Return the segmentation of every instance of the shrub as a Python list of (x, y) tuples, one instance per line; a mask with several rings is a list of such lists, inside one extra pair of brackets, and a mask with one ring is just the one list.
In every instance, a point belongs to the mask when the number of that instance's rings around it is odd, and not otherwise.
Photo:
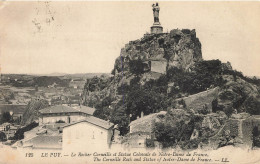
[(146, 147), (150, 148), (154, 148), (155, 146), (154, 139), (146, 139)]
[(254, 115), (259, 115), (260, 113), (260, 103), (259, 98), (256, 98), (252, 96), (251, 96), (245, 100), (244, 105), (247, 113)]
[(129, 62), (130, 72), (137, 75), (144, 73), (145, 64), (141, 61), (143, 60), (132, 60)]
[(15, 140), (19, 140), (24, 139), (24, 132), (29, 131), (34, 128), (38, 126), (39, 124), (35, 122), (32, 123), (24, 127), (17, 130), (13, 138), (11, 139)]
[(234, 111), (234, 109), (230, 106), (226, 107), (225, 107), (223, 111), (224, 111), (224, 112), (229, 118), (231, 116)]
[(206, 104), (202, 107), (203, 108), (199, 110), (198, 113), (201, 114), (207, 115), (206, 114), (210, 113), (210, 112)]
[(7, 140), (6, 134), (4, 132), (0, 131), (0, 141), (2, 142)]

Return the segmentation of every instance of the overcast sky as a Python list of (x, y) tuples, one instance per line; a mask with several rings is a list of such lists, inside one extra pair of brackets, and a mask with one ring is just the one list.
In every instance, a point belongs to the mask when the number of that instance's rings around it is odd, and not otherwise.
[[(47, 3), (43, 2), (0, 2), (0, 61), (2, 72), (7, 73), (82, 73), (111, 72), (115, 60), (120, 54), (120, 49), (127, 43), (132, 40), (140, 39), (144, 33), (149, 32), (153, 21), (152, 7), (151, 6), (153, 2), (51, 2)], [(204, 59), (219, 59), (223, 62), (230, 61), (234, 69), (241, 71), (246, 75), (251, 76), (260, 76), (260, 68), (259, 64), (260, 60), (260, 2), (160, 2), (160, 21), (166, 32), (176, 28), (183, 29), (183, 28), (196, 29), (197, 35), (202, 44), (202, 54)]]

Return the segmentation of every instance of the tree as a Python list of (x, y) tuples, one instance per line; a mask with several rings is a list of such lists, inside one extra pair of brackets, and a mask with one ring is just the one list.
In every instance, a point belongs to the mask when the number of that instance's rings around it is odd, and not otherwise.
[(112, 101), (111, 97), (107, 97), (105, 98), (100, 102), (95, 105), (96, 110), (95, 111), (93, 114), (94, 116), (99, 118), (102, 119), (106, 120), (110, 120), (111, 110), (109, 107)]
[(11, 116), (9, 112), (4, 112), (1, 114), (2, 118), (1, 116), (1, 121), (2, 123), (6, 122), (10, 122), (11, 120)]
[(38, 126), (39, 124), (35, 122), (32, 122), (32, 123), (24, 127), (17, 130), (13, 138), (11, 139), (15, 140), (19, 140), (24, 139), (24, 132), (29, 131), (34, 128)]
[(230, 106), (223, 107), (223, 110), (225, 114), (229, 117), (231, 117), (231, 115), (232, 115), (234, 111), (233, 107), (229, 105)]
[(165, 106), (166, 99), (165, 95), (161, 94), (160, 94), (152, 89), (151, 90), (139, 88), (137, 86), (136, 88), (132, 88), (126, 98), (126, 113), (128, 114), (132, 114), (132, 119), (136, 119), (138, 115), (139, 117), (142, 111), (145, 115), (149, 115), (147, 114), (158, 112), (164, 109), (166, 109), (166, 104)]
[(114, 122), (112, 123), (117, 124), (120, 132), (120, 135), (124, 135), (128, 133), (129, 129), (129, 125), (130, 121), (128, 116), (125, 111), (126, 111), (123, 106), (120, 107), (115, 109), (111, 114), (111, 122)]
[(6, 134), (4, 132), (0, 131), (0, 140), (1, 142), (6, 141), (7, 137), (6, 139)]
[(246, 112), (253, 115), (259, 115), (260, 113), (260, 99), (259, 97), (255, 97), (251, 96), (245, 100), (244, 105), (246, 109)]
[(145, 65), (142, 61), (143, 60), (138, 59), (140, 60), (130, 60), (129, 64), (130, 70), (130, 72), (134, 74), (139, 75), (143, 73), (144, 73), (144, 69)]
[(97, 107), (97, 108), (93, 114), (93, 116), (97, 117), (104, 120), (110, 120), (110, 116), (111, 116), (110, 112), (110, 108), (106, 107), (102, 107), (101, 109), (101, 107)]
[(187, 117), (187, 113), (183, 110), (178, 110), (174, 111), (168, 111), (163, 121), (155, 123), (154, 132), (156, 140), (160, 142), (164, 148), (170, 147), (174, 147), (181, 141), (187, 141), (189, 140), (194, 128), (196, 119), (192, 115), (188, 116)]
[(146, 139), (146, 147), (150, 148), (154, 148), (155, 146), (154, 139)]

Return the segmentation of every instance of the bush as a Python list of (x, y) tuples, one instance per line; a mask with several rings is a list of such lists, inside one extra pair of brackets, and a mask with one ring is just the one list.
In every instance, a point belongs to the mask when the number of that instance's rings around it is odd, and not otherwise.
[(252, 115), (260, 115), (260, 103), (259, 98), (258, 98), (251, 96), (245, 100), (244, 105), (247, 113), (251, 114)]
[(223, 110), (225, 114), (229, 117), (233, 114), (234, 110), (231, 106), (227, 106), (229, 107), (225, 107), (224, 110)]
[(146, 139), (146, 147), (150, 148), (154, 148), (155, 146), (154, 139)]
[[(194, 129), (195, 123), (197, 121), (198, 121), (196, 117), (192, 116), (187, 116), (185, 111), (179, 111), (175, 112), (169, 111), (168, 112), (162, 122), (157, 122), (155, 123), (154, 132), (156, 140), (162, 144), (163, 148), (171, 147), (175, 147), (178, 143), (189, 140), (192, 133)], [(188, 119), (189, 121), (190, 119), (189, 123), (186, 123)]]
[(6, 134), (4, 132), (0, 131), (0, 141), (2, 142), (7, 140)]
[(29, 131), (34, 128), (38, 126), (39, 124), (35, 122), (32, 123), (24, 127), (17, 130), (13, 138), (11, 139), (14, 140), (19, 140), (24, 139), (24, 132)]
[(147, 114), (158, 112), (164, 109), (166, 109), (166, 99), (164, 95), (159, 93), (154, 90), (150, 88), (150, 90), (143, 89), (138, 87), (134, 88), (132, 88), (126, 98), (126, 113), (128, 114), (132, 114), (132, 119), (136, 119), (138, 115), (139, 117), (142, 111), (145, 115), (149, 115)]
[(11, 120), (11, 116), (9, 112), (3, 112), (1, 115), (1, 120), (0, 121), (1, 123), (10, 122)]
[(201, 140), (197, 138), (198, 139), (189, 140), (182, 142), (178, 144), (183, 150), (196, 149), (197, 149), (199, 144), (201, 141)]
[(201, 109), (197, 112), (200, 114), (204, 114), (205, 115), (209, 113), (210, 113), (210, 112), (206, 104), (205, 104), (202, 109)]
[(218, 106), (218, 101), (216, 97), (212, 102), (212, 112), (216, 113), (216, 112), (220, 110)]
[[(218, 71), (214, 71), (210, 69), (210, 71), (205, 70), (203, 71), (201, 70), (205, 67), (201, 68), (195, 68), (194, 71), (190, 72), (186, 72), (181, 69), (176, 68), (174, 67), (175, 68), (170, 68), (167, 72), (168, 81), (174, 82), (176, 86), (177, 86), (180, 88), (180, 92), (184, 93), (193, 94), (203, 91), (204, 91), (213, 86), (217, 86), (221, 84), (221, 77), (220, 79), (217, 73), (218, 73)], [(203, 67), (201, 66), (196, 66), (199, 67)]]
[(143, 60), (131, 60), (129, 63), (130, 72), (133, 74), (140, 75), (138, 74), (143, 74), (144, 72), (145, 64), (141, 61)]

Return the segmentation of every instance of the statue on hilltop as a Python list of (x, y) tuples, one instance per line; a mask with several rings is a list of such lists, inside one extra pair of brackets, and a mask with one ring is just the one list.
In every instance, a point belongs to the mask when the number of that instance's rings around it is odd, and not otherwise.
[(157, 3), (152, 5), (153, 9), (154, 20), (154, 24), (156, 22), (159, 22), (159, 14), (160, 8), (158, 4), (158, 2), (155, 2)]
[(155, 2), (157, 3), (152, 5), (153, 9), (154, 22), (152, 27), (151, 28), (151, 34), (158, 34), (163, 33), (163, 28), (160, 23), (159, 20), (159, 14), (160, 8), (158, 4), (158, 2)]

